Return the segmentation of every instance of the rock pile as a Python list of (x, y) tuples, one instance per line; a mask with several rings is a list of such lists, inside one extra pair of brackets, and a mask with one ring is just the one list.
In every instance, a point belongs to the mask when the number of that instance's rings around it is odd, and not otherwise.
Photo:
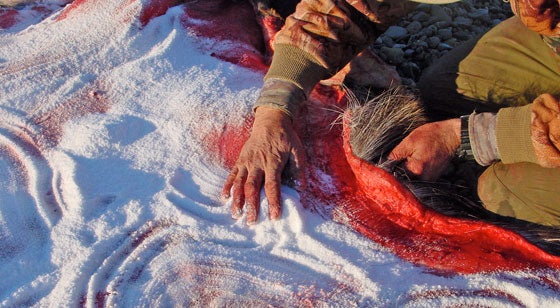
[(502, 0), (489, 0), (483, 1), (466, 0), (446, 5), (434, 5), (422, 4), (399, 23), (388, 28), (385, 33), (381, 35), (370, 48), (388, 64), (396, 66), (399, 74), (403, 79), (403, 84), (414, 84), (420, 76), (422, 70), (453, 48), (465, 41), (482, 34), (503, 20), (512, 16), (510, 5)]

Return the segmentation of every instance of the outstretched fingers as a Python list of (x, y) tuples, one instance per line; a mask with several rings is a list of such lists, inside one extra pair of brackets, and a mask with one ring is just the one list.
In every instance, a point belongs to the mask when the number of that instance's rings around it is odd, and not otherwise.
[[(279, 219), (282, 213), (281, 196), (282, 169), (277, 169), (266, 172), (264, 187), (269, 206), (269, 218), (273, 220)], [(302, 149), (301, 143), (297, 140), (297, 146), (293, 148), (290, 153), (290, 163), (286, 165), (289, 167), (288, 173), (291, 178), (289, 182), (295, 185), (296, 190), (303, 191), (306, 187), (306, 176), (303, 174), (306, 166), (306, 158), (305, 153)], [(298, 181), (293, 181), (294, 178)]]
[(231, 196), (231, 190), (234, 184), (234, 182), (237, 176), (238, 171), (238, 167), (234, 167), (231, 171), (226, 179), (225, 183), (223, 187), (221, 195), (222, 195), (222, 198), (229, 199)]
[(232, 197), (231, 214), (232, 218), (237, 219), (242, 217), (244, 208), (247, 215), (247, 224), (255, 224), (257, 221), (259, 211), (260, 197), (260, 192), (264, 177), (264, 172), (260, 169), (250, 172), (245, 168), (234, 167), (227, 178), (222, 191), (222, 195), (224, 198), (228, 198)]
[(260, 199), (260, 192), (262, 185), (264, 175), (262, 170), (259, 169), (248, 175), (244, 186), (244, 190), (246, 205), (247, 220), (247, 224), (251, 225), (256, 223), (257, 221), (259, 211)]
[(233, 188), (232, 186), (233, 197), (231, 210), (232, 218), (237, 219), (241, 217), (243, 212), (243, 207), (245, 203), (244, 185), (246, 181), (247, 177), (247, 169), (244, 168), (239, 170), (238, 171), (233, 181)]
[(266, 173), (264, 186), (265, 194), (267, 198), (269, 207), (269, 218), (272, 220), (276, 220), (280, 218), (281, 212), (281, 192), (280, 188), (281, 184), (281, 174), (280, 170), (275, 172), (270, 172)]

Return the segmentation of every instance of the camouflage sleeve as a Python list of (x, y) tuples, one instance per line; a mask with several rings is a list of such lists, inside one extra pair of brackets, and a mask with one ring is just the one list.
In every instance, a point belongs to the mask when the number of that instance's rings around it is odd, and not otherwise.
[(286, 23), (275, 39), (273, 60), (266, 78), (273, 78), (286, 80), (295, 84), (308, 94), (318, 81), (328, 78), (342, 68), (390, 25), (416, 7), (415, 3), (403, 0), (388, 0), (384, 1), (362, 0), (345, 1), (327, 0), (302, 0), (298, 5), (294, 13), (286, 19)]

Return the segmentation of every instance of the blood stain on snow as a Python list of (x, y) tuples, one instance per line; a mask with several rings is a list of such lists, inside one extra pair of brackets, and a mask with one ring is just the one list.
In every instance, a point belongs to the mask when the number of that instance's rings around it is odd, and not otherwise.
[[(90, 297), (93, 301), (92, 305), (87, 306), (105, 307), (108, 299), (116, 293), (114, 289), (127, 282), (132, 282), (140, 276), (142, 272), (135, 272), (138, 270), (142, 271), (142, 269), (135, 268), (129, 281), (118, 279), (113, 281), (109, 280), (112, 277), (120, 277), (120, 272), (125, 266), (128, 257), (139, 250), (145, 249), (142, 245), (158, 235), (157, 234), (173, 224), (167, 221), (148, 221), (141, 229), (127, 233), (127, 240), (124, 240), (121, 246), (114, 248), (113, 252), (117, 256), (109, 255), (105, 261), (103, 266), (99, 267), (96, 273), (88, 277), (91, 279), (99, 272), (105, 273), (102, 281), (95, 290), (85, 290), (83, 295), (80, 298), (80, 306), (86, 306)], [(110, 272), (106, 273), (108, 268)], [(160, 244), (164, 245), (165, 241)], [(118, 264), (121, 266), (116, 266)]]
[[(21, 9), (17, 9), (9, 7), (0, 7), (0, 29), (8, 29), (13, 27), (19, 23), (24, 22), (27, 20), (35, 20), (35, 22), (41, 21), (51, 15), (52, 13), (60, 8), (60, 6), (52, 4), (31, 3)], [(25, 15), (26, 18), (23, 18), (22, 15)], [(20, 13), (24, 11), (24, 14)]]
[(44, 159), (40, 149), (37, 143), (37, 140), (34, 139), (33, 134), (28, 128), (23, 127), (21, 130), (14, 132), (14, 136), (11, 137), (16, 141), (19, 146), (21, 146), (24, 151), (29, 154), (36, 158)]
[(72, 14), (79, 10), (79, 8), (83, 8), (81, 6), (87, 2), (91, 2), (93, 0), (74, 0), (71, 4), (66, 7), (57, 18), (56, 21), (60, 21), (65, 19), (69, 17)]
[(105, 91), (98, 87), (94, 87), (86, 88), (78, 93), (78, 95), (73, 97), (66, 101), (58, 105), (53, 109), (32, 118), (31, 122), (39, 127), (41, 134), (41, 139), (36, 141), (39, 147), (51, 147), (57, 145), (62, 137), (64, 124), (68, 121), (75, 118), (95, 113), (106, 113), (110, 107), (109, 102), (105, 95)]
[(435, 299), (440, 301), (445, 298), (460, 298), (464, 300), (468, 298), (480, 298), (501, 300), (522, 307), (526, 305), (512, 294), (507, 293), (502, 290), (494, 289), (467, 290), (459, 289), (439, 289), (437, 290), (431, 290), (423, 292), (420, 292), (409, 295), (408, 300), (413, 303), (416, 301)]
[(3, 160), (5, 160), (8, 165), (12, 167), (10, 169), (15, 171), (15, 175), (13, 178), (17, 183), (15, 184), (19, 187), (27, 187), (29, 183), (29, 178), (26, 166), (22, 161), (22, 159), (18, 153), (12, 148), (4, 145), (0, 145), (0, 154)]
[[(202, 37), (225, 41), (234, 42), (237, 46), (224, 50), (215, 50), (210, 54), (216, 58), (248, 68), (263, 72), (267, 69), (269, 60), (264, 54), (266, 50), (262, 29), (257, 22), (253, 8), (247, 1), (239, 2), (233, 2), (225, 0), (219, 0), (217, 1), (204, 1), (192, 2), (185, 5), (185, 13), (181, 20), (184, 27), (189, 30)], [(232, 20), (237, 21), (232, 24)]]
[(233, 167), (241, 151), (242, 147), (248, 138), (250, 133), (250, 128), (252, 125), (254, 119), (251, 115), (244, 119), (244, 123), (237, 125), (227, 123), (223, 126), (221, 131), (213, 131), (203, 138), (203, 144), (211, 155), (216, 159), (224, 166), (229, 169)]
[[(206, 260), (198, 259), (184, 263), (177, 270), (177, 274), (183, 283), (189, 287), (189, 301), (195, 303), (203, 307), (208, 307), (215, 306), (217, 298), (224, 306), (260, 307), (265, 305), (274, 306), (293, 306), (285, 294), (268, 281), (263, 280), (256, 276), (250, 273), (239, 272), (233, 268), (229, 261), (220, 260), (216, 258), (210, 258)], [(245, 288), (251, 286), (243, 296), (236, 295), (234, 290), (237, 288)]]
[[(340, 114), (331, 110), (343, 110), (346, 105), (344, 93), (336, 87), (317, 86), (302, 113), (301, 121), (297, 121), (299, 135), (306, 147), (309, 164), (307, 190), (301, 193), (301, 202), (307, 208), (334, 218), (345, 216), (341, 222), (350, 225), (365, 236), (389, 248), (397, 255), (413, 263), (426, 266), (443, 274), (484, 272), (499, 270), (514, 270), (530, 268), (560, 267), (560, 259), (537, 248), (515, 233), (481, 221), (470, 221), (451, 218), (427, 209), (391, 175), (376, 167), (355, 157), (346, 141), (342, 138), (344, 134), (341, 126), (330, 126)], [(220, 157), (219, 161), (228, 169), (233, 166), (248, 135), (247, 125), (226, 124), (221, 132), (211, 133), (206, 139), (210, 153), (217, 153)], [(201, 27), (200, 35), (223, 39), (229, 38), (223, 33), (232, 33), (220, 27), (224, 21), (208, 19), (216, 28)], [(190, 16), (204, 16), (204, 11), (197, 11)]]
[[(3, 133), (13, 142), (13, 145), (0, 145), (0, 153), (8, 164), (10, 170), (15, 172), (17, 183), (17, 187), (25, 187), (31, 195), (41, 200), (40, 204), (47, 206), (43, 209), (48, 213), (54, 213), (56, 216), (49, 215), (48, 219), (52, 222), (57, 218), (60, 213), (60, 207), (54, 194), (53, 180), (52, 171), (49, 166), (47, 161), (33, 137), (32, 133), (26, 127), (17, 127), (16, 130), (9, 129)], [(32, 181), (40, 185), (31, 185)], [(30, 164), (29, 158), (33, 161)], [(32, 157), (23, 157), (28, 155)]]
[[(541, 283), (545, 285), (552, 290), (557, 293), (560, 294), (560, 273), (550, 273), (549, 275), (543, 274), (539, 276), (540, 280)], [(557, 277), (553, 277), (554, 274)]]
[(16, 24), (18, 15), (18, 11), (12, 8), (6, 8), (0, 7), (0, 29), (7, 29), (15, 25)]
[(165, 14), (170, 7), (176, 6), (184, 2), (183, 0), (152, 0), (144, 5), (140, 14), (139, 19), (142, 26), (146, 26), (152, 19)]

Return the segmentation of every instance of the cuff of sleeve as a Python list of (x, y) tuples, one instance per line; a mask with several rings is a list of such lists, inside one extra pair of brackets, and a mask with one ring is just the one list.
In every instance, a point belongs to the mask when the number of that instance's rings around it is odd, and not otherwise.
[(536, 163), (537, 159), (532, 143), (531, 134), (531, 104), (520, 107), (513, 107), (500, 109), (497, 115), (496, 134), (499, 154), (503, 163), (531, 162)]
[(469, 137), (474, 157), (478, 164), (482, 166), (487, 166), (500, 159), (496, 137), (496, 126), (497, 118), (496, 114), (487, 112), (478, 114), (473, 112), (469, 117)]
[(328, 74), (326, 69), (322, 66), (308, 53), (294, 46), (285, 44), (275, 45), (274, 55), (269, 69), (264, 79), (270, 79), (270, 78), (286, 80), (293, 83), (303, 90), (304, 93), (307, 97), (315, 85), (321, 80), (327, 77)]
[(253, 107), (253, 111), (255, 111), (257, 107), (263, 106), (272, 107), (281, 110), (293, 119), (297, 116), (302, 101), (306, 100), (303, 92), (299, 87), (292, 83), (284, 80), (268, 78), (265, 81), (260, 94)]

